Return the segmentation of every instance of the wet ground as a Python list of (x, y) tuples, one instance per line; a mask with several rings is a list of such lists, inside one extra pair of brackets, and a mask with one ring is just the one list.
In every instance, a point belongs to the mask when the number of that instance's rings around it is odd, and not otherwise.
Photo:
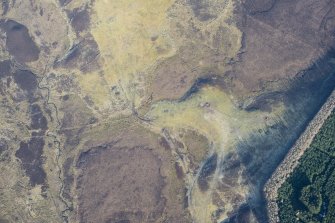
[(0, 20), (0, 26), (6, 34), (6, 47), (9, 53), (13, 55), (16, 60), (20, 63), (23, 63), (35, 61), (39, 58), (40, 51), (36, 44), (30, 35), (28, 29), (24, 25), (17, 22), (13, 20), (6, 20), (8, 21)]

